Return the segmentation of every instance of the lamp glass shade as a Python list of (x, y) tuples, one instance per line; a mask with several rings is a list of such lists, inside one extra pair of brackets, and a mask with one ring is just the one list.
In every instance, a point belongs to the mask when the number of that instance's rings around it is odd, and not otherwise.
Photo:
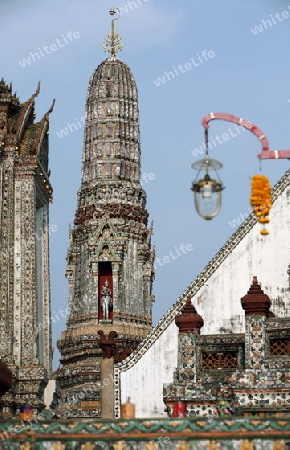
[(221, 207), (221, 192), (223, 188), (221, 183), (211, 179), (210, 180), (208, 176), (201, 180), (193, 184), (192, 189), (194, 192), (195, 205), (197, 213), (206, 220), (210, 220), (216, 216), (219, 212)]

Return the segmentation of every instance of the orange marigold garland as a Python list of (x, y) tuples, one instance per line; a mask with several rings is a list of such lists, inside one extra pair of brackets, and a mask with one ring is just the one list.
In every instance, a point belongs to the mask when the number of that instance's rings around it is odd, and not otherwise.
[(262, 175), (254, 175), (252, 178), (250, 203), (253, 209), (254, 214), (259, 218), (259, 223), (263, 224), (263, 228), (259, 231), (263, 235), (269, 234), (269, 231), (265, 228), (265, 224), (269, 223), (270, 219), (268, 217), (272, 203), (271, 192), (271, 188), (269, 180), (266, 176)]

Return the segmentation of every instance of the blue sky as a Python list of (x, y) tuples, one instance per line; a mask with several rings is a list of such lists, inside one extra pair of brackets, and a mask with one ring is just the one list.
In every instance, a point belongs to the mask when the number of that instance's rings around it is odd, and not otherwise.
[[(40, 79), (42, 84), (36, 105), (37, 121), (49, 109), (52, 99), (56, 98), (55, 108), (50, 118), (50, 169), (55, 201), (50, 210), (50, 223), (57, 225), (58, 231), (51, 234), (51, 277), (52, 313), (66, 308), (68, 295), (65, 273), (69, 223), (73, 223), (78, 189), (80, 184), (84, 108), (89, 78), (96, 67), (106, 57), (101, 45), (110, 25), (109, 7), (116, 6), (124, 11), (116, 26), (125, 44), (120, 56), (132, 69), (138, 86), (141, 127), (142, 174), (155, 174), (147, 182), (144, 175), (143, 184), (148, 196), (147, 208), (154, 223), (154, 241), (159, 259), (171, 254), (176, 256), (181, 244), (191, 244), (192, 249), (162, 265), (156, 264), (154, 323), (160, 318), (236, 229), (228, 223), (249, 212), (250, 178), (260, 169), (256, 155), (260, 152), (260, 142), (249, 132), (236, 133), (234, 125), (226, 122), (211, 122), (210, 138), (223, 134), (230, 128), (235, 136), (212, 149), (210, 156), (219, 160), (225, 165), (219, 174), (226, 187), (223, 193), (222, 212), (211, 222), (205, 222), (195, 213), (192, 194), (190, 187), (195, 175), (190, 165), (201, 157), (194, 152), (203, 142), (202, 116), (212, 111), (231, 113), (249, 120), (261, 128), (269, 138), (271, 150), (290, 148), (290, 100), (289, 65), (290, 19), (283, 11), (290, 11), (290, 1), (248, 0), (241, 2), (234, 0), (172, 1), (151, 0), (119, 1), (113, 5), (104, 0), (61, 0), (34, 0), (0, 0), (2, 48), (1, 69), (0, 77), (12, 83), (22, 102), (30, 97)], [(204, 50), (214, 52), (214, 57), (181, 73), (157, 87), (154, 81), (178, 67), (198, 58)], [(289, 161), (262, 161), (262, 171), (274, 184), (290, 166)], [(54, 342), (65, 327), (65, 318), (61, 318), (53, 325)], [(36, 51), (41, 55), (27, 65), (23, 60)], [(69, 124), (73, 130), (61, 138), (57, 134)], [(47, 54), (43, 48), (53, 45), (54, 50)], [(69, 31), (77, 33), (70, 41), (67, 35)], [(253, 32), (257, 25), (262, 30)], [(263, 21), (272, 20), (271, 26)]]

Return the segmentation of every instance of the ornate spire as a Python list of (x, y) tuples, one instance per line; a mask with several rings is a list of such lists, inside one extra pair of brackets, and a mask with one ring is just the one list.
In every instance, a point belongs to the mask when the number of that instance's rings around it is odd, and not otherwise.
[(111, 54), (111, 57), (115, 57), (116, 54), (120, 51), (121, 51), (124, 45), (121, 41), (122, 37), (117, 33), (115, 33), (114, 26), (114, 21), (119, 19), (118, 18), (120, 17), (120, 13), (118, 8), (111, 8), (109, 12), (111, 16), (115, 15), (116, 13), (118, 14), (116, 18), (111, 20), (111, 33), (107, 32), (107, 38), (105, 38), (107, 45), (106, 44), (102, 44), (103, 49)]
[(271, 304), (270, 298), (264, 292), (261, 288), (256, 275), (253, 278), (252, 284), (248, 292), (245, 296), (241, 298), (241, 303), (242, 307), (245, 311), (245, 315), (266, 315), (268, 318)]
[[(61, 416), (96, 417), (104, 413), (100, 400), (103, 394), (100, 386), (93, 394), (89, 393), (91, 380), (101, 386), (101, 375), (105, 376), (102, 363), (103, 351), (116, 362), (122, 360), (139, 345), (152, 329), (152, 285), (154, 277), (154, 250), (151, 246), (152, 229), (147, 228), (148, 213), (146, 209), (146, 193), (140, 182), (140, 163), (141, 151), (139, 131), (138, 93), (134, 77), (129, 67), (115, 56), (122, 46), (120, 37), (115, 33), (112, 20), (112, 30), (102, 47), (112, 55), (96, 68), (90, 80), (87, 94), (82, 165), (82, 178), (73, 228), (70, 232), (70, 246), (67, 257), (67, 276), (69, 284), (69, 303), (71, 307), (66, 331), (58, 343), (62, 356), (63, 367), (58, 370), (57, 378), (60, 384), (61, 396), (58, 412)], [(72, 408), (68, 401), (71, 389), (83, 391), (85, 385), (88, 389), (88, 394)], [(117, 12), (113, 7), (109, 13), (113, 15)], [(77, 338), (79, 347), (72, 346)], [(117, 339), (110, 343), (113, 336)], [(109, 335), (109, 342), (104, 338)]]
[(175, 322), (179, 329), (179, 333), (189, 333), (200, 334), (200, 330), (204, 324), (203, 318), (198, 314), (195, 308), (192, 304), (190, 295), (188, 296), (185, 304), (181, 312), (181, 314), (176, 317)]

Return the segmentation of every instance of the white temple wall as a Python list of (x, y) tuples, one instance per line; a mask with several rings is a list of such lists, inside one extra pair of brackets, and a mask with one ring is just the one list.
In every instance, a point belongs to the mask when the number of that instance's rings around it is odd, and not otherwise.
[[(174, 321), (175, 316), (179, 313), (187, 295), (191, 296), (197, 311), (204, 319), (204, 326), (201, 330), (201, 334), (244, 333), (244, 312), (240, 303), (240, 298), (246, 294), (251, 284), (253, 276), (257, 276), (262, 288), (272, 301), (271, 310), (279, 317), (290, 316), (290, 301), (289, 278), (287, 271), (290, 260), (290, 171), (286, 179), (288, 186), (276, 200), (270, 213), (271, 223), (267, 226), (270, 232), (269, 236), (262, 236), (259, 232), (261, 225), (257, 223), (252, 226), (254, 219), (249, 218), (229, 240), (201, 274), (193, 282), (160, 321), (139, 349), (123, 362), (119, 364), (121, 389), (121, 403), (125, 403), (129, 396), (136, 407), (136, 417), (157, 417), (166, 416), (162, 395), (163, 384), (172, 382), (177, 363), (178, 331)], [(242, 233), (246, 233), (236, 246), (235, 242)]]
[(259, 232), (261, 225), (257, 223), (252, 229), (212, 275), (199, 292), (192, 300), (198, 312), (203, 318), (205, 323), (201, 334), (238, 333), (244, 333), (244, 312), (240, 303), (240, 298), (244, 296), (251, 284), (253, 276), (257, 276), (262, 288), (272, 301), (271, 311), (279, 317), (290, 316), (290, 303), (289, 280), (287, 269), (290, 262), (290, 196), (285, 193), (277, 199), (270, 214), (271, 220), (268, 228), (271, 233), (267, 236), (262, 236)]
[(167, 413), (164, 410), (165, 406), (162, 397), (163, 383), (169, 383), (173, 381), (173, 371), (177, 363), (177, 355), (178, 349), (177, 345), (178, 335), (178, 329), (173, 321), (169, 327), (154, 343), (138, 362), (129, 370), (121, 374), (121, 403), (125, 403), (129, 397), (131, 402), (135, 404), (135, 409), (136, 417), (167, 417)]

